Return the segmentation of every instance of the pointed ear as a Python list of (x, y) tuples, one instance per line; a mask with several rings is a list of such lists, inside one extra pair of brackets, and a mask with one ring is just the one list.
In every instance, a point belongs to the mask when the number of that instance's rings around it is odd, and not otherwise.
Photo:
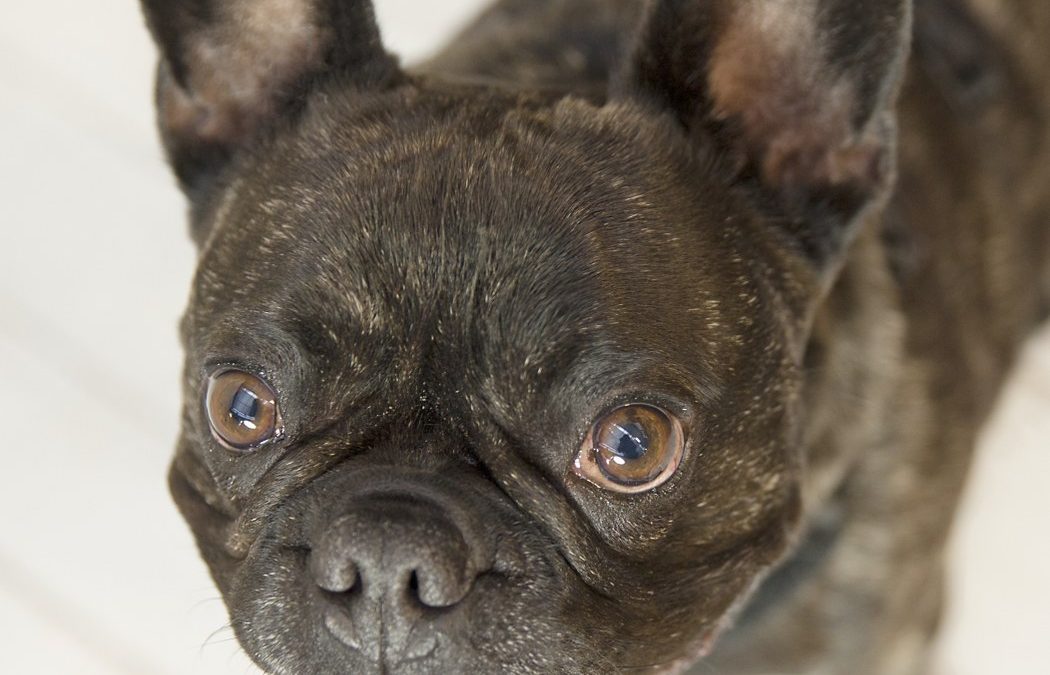
[(361, 0), (141, 0), (148, 23), (161, 52), (157, 94), (160, 128), (174, 169), (184, 188), (192, 195), (201, 190), (240, 148), (300, 103), (310, 85), (328, 72), (338, 72), (365, 88), (386, 85), (398, 75), (397, 62), (383, 50), (370, 1)]
[(792, 226), (806, 252), (820, 260), (839, 248), (861, 209), (886, 194), (893, 175), (894, 141), (893, 107), (910, 35), (910, 0), (656, 0), (651, 3), (628, 66), (614, 85), (612, 98), (633, 98), (672, 111), (695, 139), (714, 144), (729, 157), (744, 179), (751, 179)]

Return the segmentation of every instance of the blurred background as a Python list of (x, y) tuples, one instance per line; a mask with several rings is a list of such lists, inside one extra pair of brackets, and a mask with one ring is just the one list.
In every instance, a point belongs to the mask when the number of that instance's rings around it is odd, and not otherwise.
[[(176, 434), (181, 358), (175, 324), (186, 297), (195, 256), (186, 236), (183, 203), (164, 164), (153, 126), (151, 100), (154, 53), (134, 0), (44, 0), (32, 3), (3, 0), (0, 46), (0, 424), (0, 671), (15, 674), (53, 673), (160, 674), (256, 672), (236, 646), (222, 604), (167, 493), (164, 474)], [(937, 675), (1050, 674), (1050, 574), (1050, 488), (1050, 330), (1031, 344), (985, 436), (954, 539), (950, 605)], [(376, 4), (387, 45), (410, 62), (431, 52), (482, 5), (485, 0), (378, 0)]]

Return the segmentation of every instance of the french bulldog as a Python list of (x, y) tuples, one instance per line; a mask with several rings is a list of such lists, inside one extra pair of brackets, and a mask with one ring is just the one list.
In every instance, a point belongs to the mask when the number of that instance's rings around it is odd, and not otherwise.
[(142, 0), (161, 55), (157, 91), (160, 129), (172, 167), (188, 198), (199, 263), (181, 330), (186, 355), (181, 435), (170, 474), (170, 489), (225, 600), (239, 643), (262, 669), (275, 673), (589, 673), (678, 672), (758, 673), (906, 674), (924, 672), (943, 603), (944, 544), (978, 432), (1021, 345), (1050, 308), (1050, 2), (1030, 0), (501, 0), (430, 61), (407, 69), (383, 48), (371, 4), (363, 0)]

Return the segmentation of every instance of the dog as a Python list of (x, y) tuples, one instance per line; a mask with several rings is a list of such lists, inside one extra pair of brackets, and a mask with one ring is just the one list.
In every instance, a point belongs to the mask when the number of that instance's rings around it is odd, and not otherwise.
[(1050, 50), (1050, 3), (1023, 0), (500, 0), (431, 61), (405, 69), (383, 47), (370, 2), (359, 0), (142, 0), (161, 55), (157, 83), (158, 120), (171, 165), (188, 199), (199, 264), (181, 331), (186, 355), (181, 433), (169, 485), (225, 600), (238, 641), (263, 670), (276, 673), (680, 673), (701, 660), (699, 673), (924, 673), (942, 607), (945, 542), (978, 432), (1020, 347), (1050, 307)]

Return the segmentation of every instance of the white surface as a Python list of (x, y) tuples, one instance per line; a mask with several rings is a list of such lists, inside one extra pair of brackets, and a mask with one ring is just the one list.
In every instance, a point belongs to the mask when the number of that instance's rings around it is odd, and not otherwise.
[[(245, 673), (253, 670), (231, 639), (223, 607), (168, 496), (163, 478), (176, 431), (181, 357), (174, 333), (194, 261), (185, 233), (183, 206), (163, 163), (152, 125), (151, 97), (152, 49), (132, 0), (58, 0), (16, 4), (6, 0), (0, 30), (0, 366), (0, 408), (6, 428), (0, 452), (0, 666), (4, 673)], [(1050, 333), (1031, 348), (986, 438), (955, 545), (954, 601), (944, 642), (944, 674), (1050, 674), (1050, 657), (1045, 649), (1050, 600), (1048, 522), (1050, 507)], [(388, 44), (411, 59), (426, 54), (481, 3), (475, 0), (431, 2), (381, 0), (377, 3)]]

